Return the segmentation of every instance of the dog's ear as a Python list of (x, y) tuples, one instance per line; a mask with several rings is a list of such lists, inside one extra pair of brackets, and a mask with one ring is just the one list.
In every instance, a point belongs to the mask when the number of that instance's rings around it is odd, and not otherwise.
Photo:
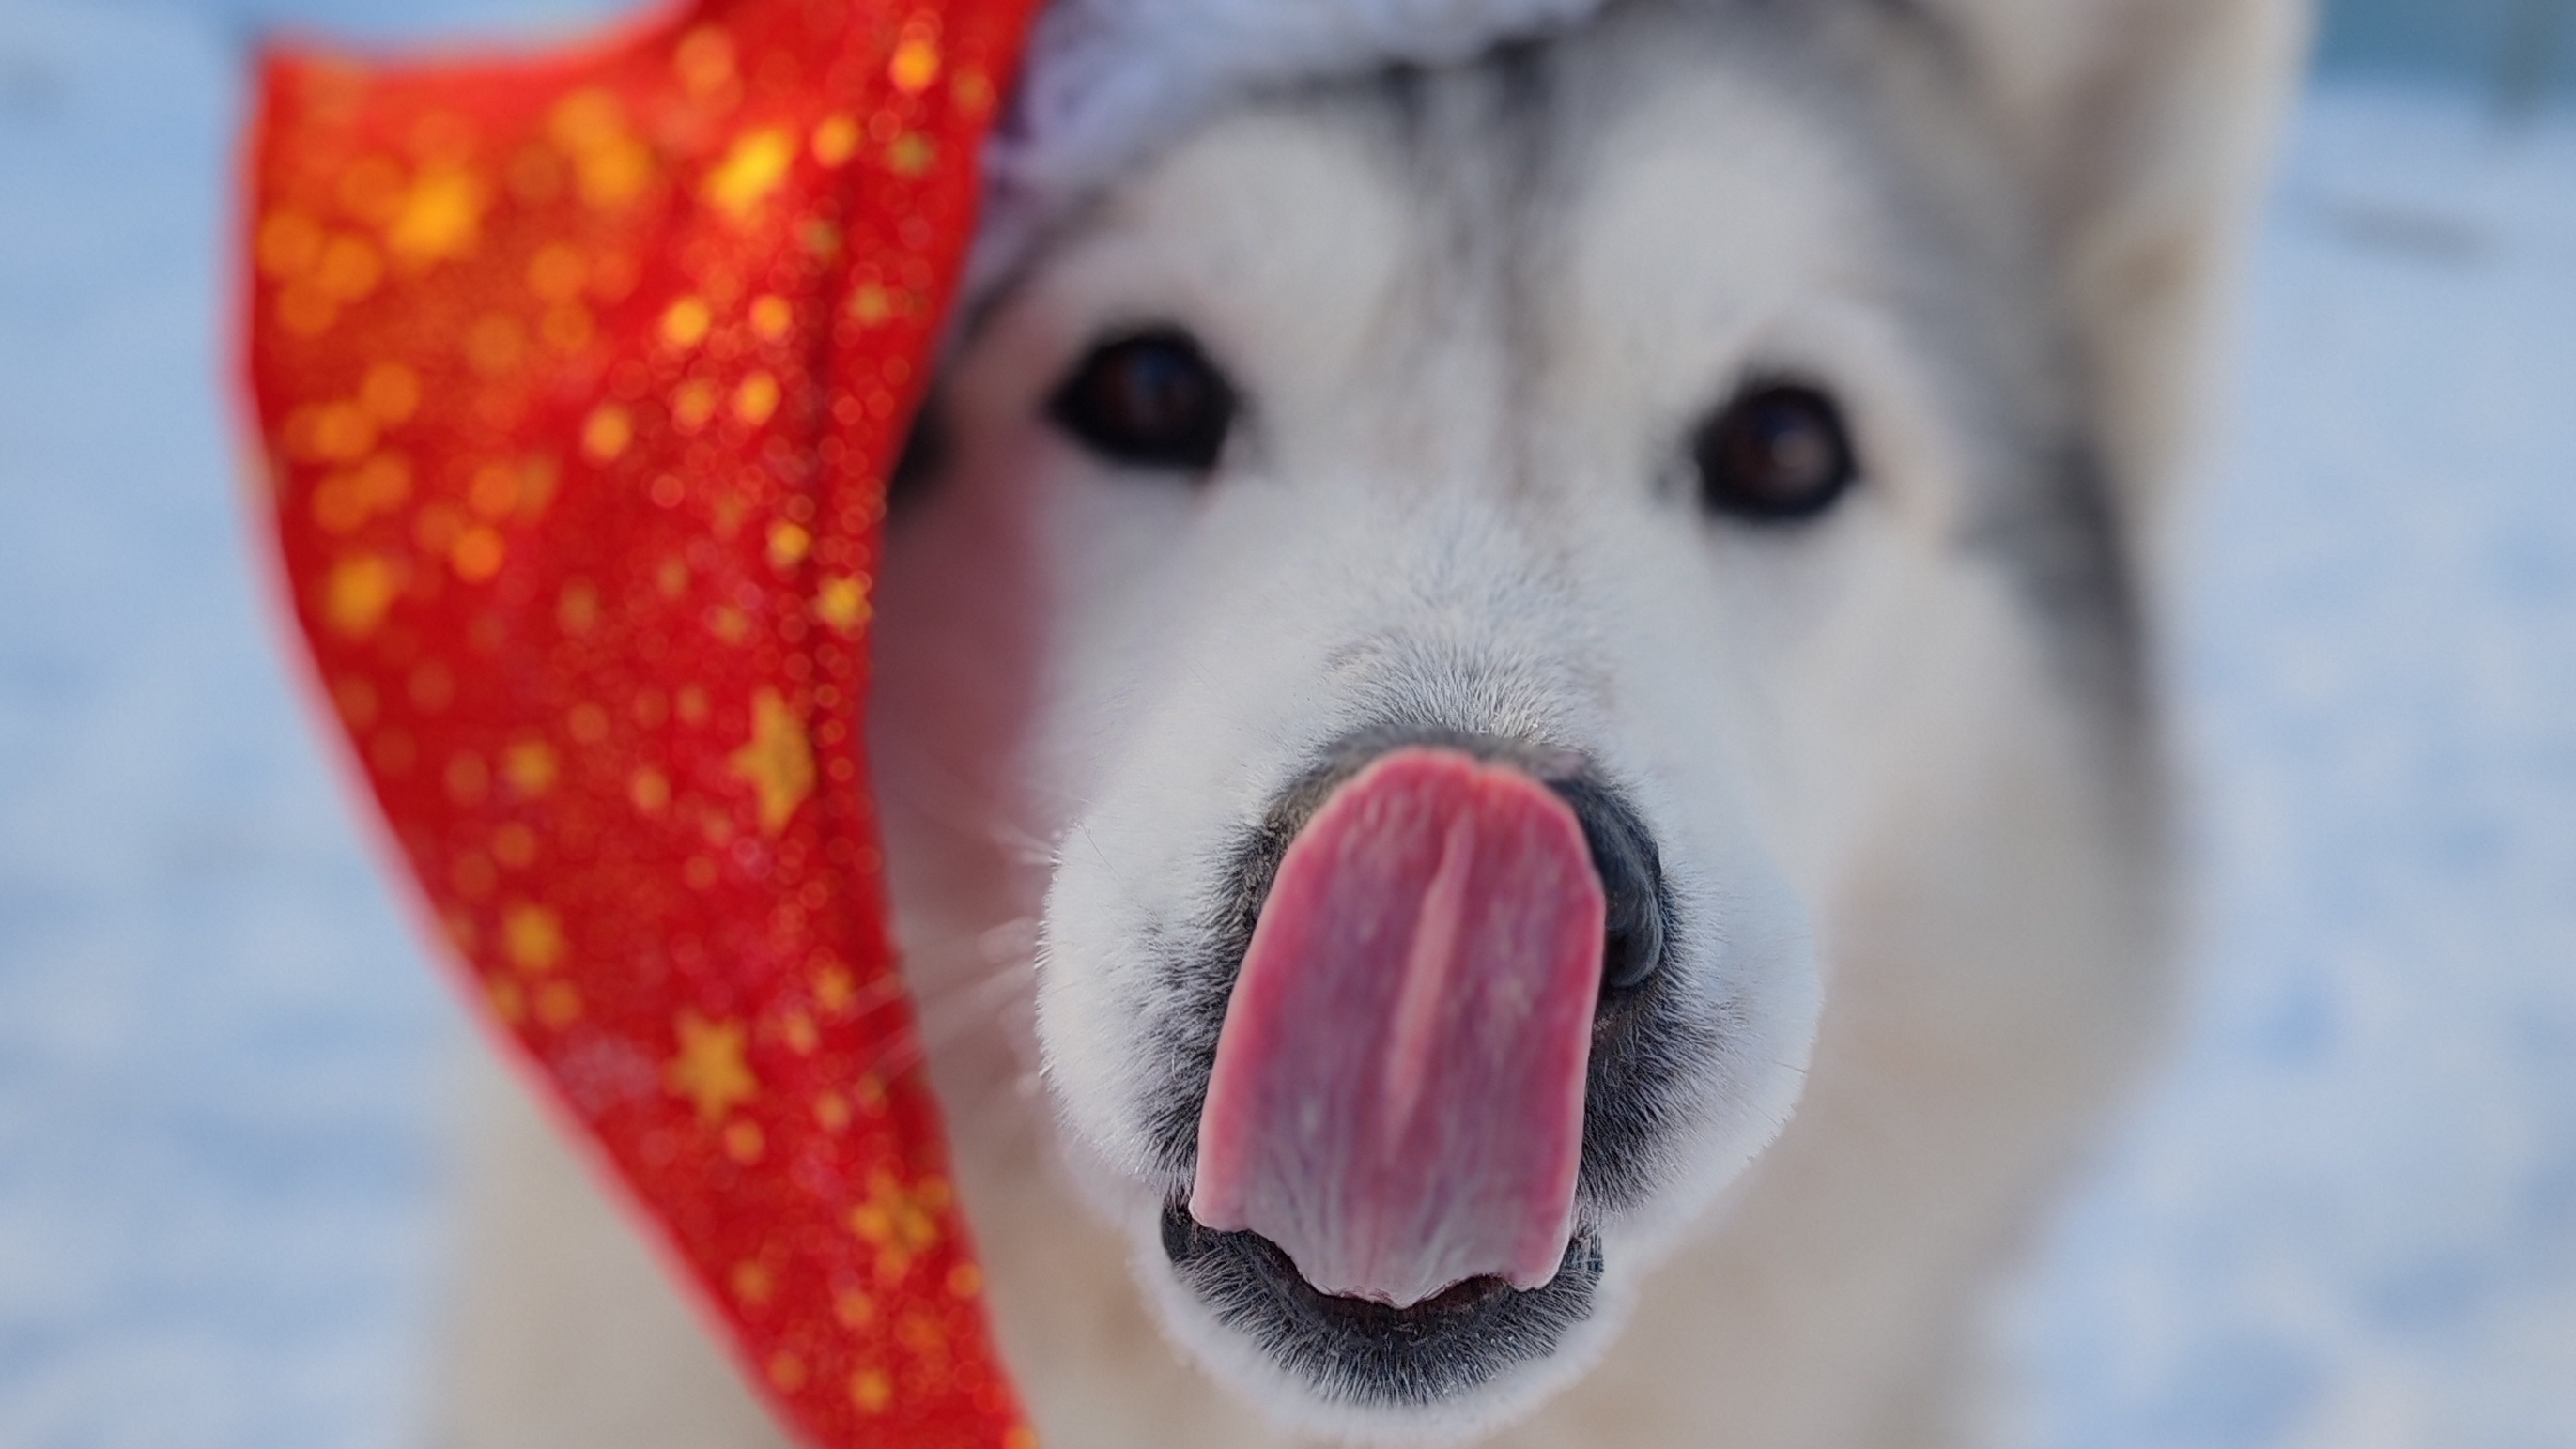
[(2046, 202), (2079, 330), (2094, 413), (2134, 536), (2151, 542), (2162, 532), (2175, 482), (2211, 387), (2216, 326), (2281, 114), (2306, 51), (2309, 0), (1916, 0), (1956, 41), (1980, 100)]

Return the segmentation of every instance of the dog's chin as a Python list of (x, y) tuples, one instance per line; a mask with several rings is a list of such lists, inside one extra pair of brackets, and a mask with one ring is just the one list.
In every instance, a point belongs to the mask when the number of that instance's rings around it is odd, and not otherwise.
[(1207, 1230), (1176, 1200), (1160, 1210), (1156, 1247), (1139, 1267), (1155, 1280), (1173, 1337), (1212, 1372), (1292, 1427), (1348, 1442), (1387, 1445), (1433, 1445), (1462, 1442), (1524, 1416), (1587, 1367), (1607, 1330), (1602, 1242), (1590, 1229), (1577, 1231), (1554, 1278), (1540, 1287), (1520, 1291), (1498, 1278), (1472, 1278), (1408, 1308), (1323, 1293), (1304, 1280), (1286, 1252), (1256, 1233)]

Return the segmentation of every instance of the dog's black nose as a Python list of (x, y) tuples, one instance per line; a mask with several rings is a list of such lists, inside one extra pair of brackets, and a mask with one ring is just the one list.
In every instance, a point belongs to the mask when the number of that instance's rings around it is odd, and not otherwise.
[(1653, 839), (1634, 807), (1587, 768), (1559, 778), (1542, 777), (1547, 786), (1574, 810), (1605, 893), (1606, 910), (1603, 991), (1605, 1001), (1643, 986), (1661, 965), (1664, 943), (1664, 906), (1660, 858)]

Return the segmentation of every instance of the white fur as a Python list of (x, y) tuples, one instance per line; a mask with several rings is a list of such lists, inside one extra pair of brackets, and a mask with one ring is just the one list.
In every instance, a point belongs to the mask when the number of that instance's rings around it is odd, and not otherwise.
[[(889, 533), (871, 731), (899, 921), (1005, 1350), (1046, 1442), (1062, 1449), (1361, 1441), (1777, 1449), (1935, 1449), (1971, 1437), (1980, 1291), (2103, 1106), (2151, 1047), (2164, 1004), (2152, 718), (2065, 658), (2100, 639), (2047, 616), (1991, 522), (2041, 446), (2090, 436), (2136, 538), (2162, 507), (2195, 352), (2294, 25), (2269, 0), (1951, 0), (1952, 50), (1865, 6), (1802, 32), (1832, 65), (1701, 41), (1742, 27), (1715, 4), (1613, 14), (1550, 42), (1552, 84), (1573, 97), (1546, 208), (1516, 199), (1497, 87), (1464, 72), (1427, 81), (1404, 142), (1366, 90), (1226, 104), (1246, 84), (1350, 67), (1356, 54), (1453, 61), (1482, 38), (1463, 5), (1316, 6), (1307, 32), (1251, 0), (1191, 5), (1164, 36), (1144, 3), (1062, 0), (1040, 40), (1030, 108), (1088, 136), (1056, 176), (1102, 199), (1061, 218), (959, 341), (937, 404), (956, 453), (931, 494)], [(1687, 1119), (1659, 1140), (1656, 1190), (1605, 1219), (1602, 1305), (1558, 1352), (1432, 1411), (1361, 1408), (1320, 1396), (1199, 1304), (1164, 1262), (1154, 1217), (1169, 1191), (1140, 1111), (1165, 1078), (1144, 1025), (1174, 1008), (1168, 940), (1221, 892), (1226, 846), (1323, 747), (1391, 717), (1576, 748), (1630, 791), (1662, 847), (1685, 927), (1672, 968), (1726, 1033), (1690, 1075)], [(617, 1230), (515, 1117), (489, 1191), (465, 1374), (447, 1403), (461, 1444), (710, 1445), (768, 1441), (681, 1351), (667, 1289), (620, 1255), (562, 1249)], [(1215, 479), (1196, 485), (1102, 467), (1045, 420), (1043, 400), (1095, 338), (1148, 320), (1188, 326), (1252, 400)], [(1740, 379), (1783, 370), (1830, 382), (1849, 413), (1869, 477), (1837, 513), (1788, 535), (1699, 518), (1673, 443)], [(1178, 57), (1201, 36), (1259, 37), (1171, 98), (1044, 68), (1087, 44)], [(541, 1380), (490, 1345), (557, 1339), (611, 1347)], [(1513, 31), (1587, 8), (1539, 1), (1481, 12)], [(1396, 43), (1368, 26), (1395, 14), (1441, 19)]]

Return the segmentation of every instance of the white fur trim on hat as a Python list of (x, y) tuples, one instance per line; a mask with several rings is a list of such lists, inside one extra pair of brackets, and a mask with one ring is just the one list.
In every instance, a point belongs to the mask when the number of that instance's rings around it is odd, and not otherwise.
[(1165, 140), (1229, 101), (1253, 92), (1400, 63), (1435, 65), (1460, 62), (1501, 41), (1572, 24), (1597, 9), (1602, 0), (1052, 0), (1034, 24), (1014, 105), (985, 149), (985, 216), (970, 272), (970, 290), (981, 290), (1012, 264), (1032, 234), (1066, 203), (1105, 182)]

